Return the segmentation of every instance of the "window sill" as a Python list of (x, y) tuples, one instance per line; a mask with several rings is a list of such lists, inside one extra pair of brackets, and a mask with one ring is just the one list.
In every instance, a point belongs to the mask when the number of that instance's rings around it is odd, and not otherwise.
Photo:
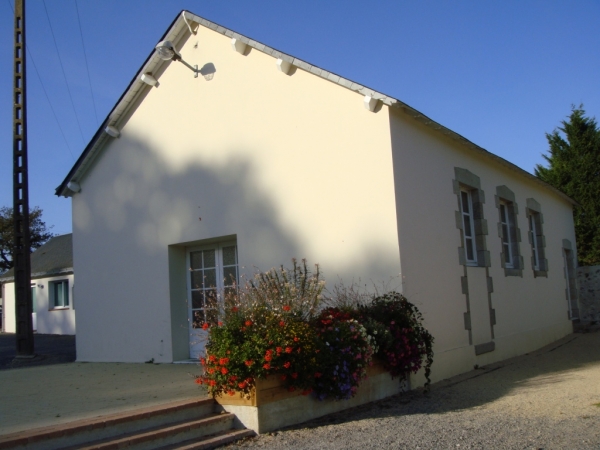
[(49, 309), (50, 312), (55, 311), (61, 311), (70, 310), (70, 307), (66, 306), (68, 307), (56, 307)]
[(544, 277), (547, 278), (548, 276), (547, 271), (538, 270), (534, 270), (534, 278), (540, 277)]

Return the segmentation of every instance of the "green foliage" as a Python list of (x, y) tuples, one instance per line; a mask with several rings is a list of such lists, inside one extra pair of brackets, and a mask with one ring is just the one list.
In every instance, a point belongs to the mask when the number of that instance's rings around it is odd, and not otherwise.
[(548, 168), (537, 164), (535, 171), (536, 176), (565, 193), (580, 204), (574, 208), (574, 219), (577, 242), (577, 252), (580, 265), (596, 265), (600, 263), (600, 131), (594, 118), (586, 117), (582, 105), (578, 108), (573, 108), (568, 120), (562, 122), (562, 126), (546, 136), (550, 147), (548, 155), (543, 155), (548, 164)]
[[(13, 254), (15, 241), (14, 236), (14, 223), (13, 208), (7, 207), (0, 207), (0, 274), (10, 269), (14, 266), (13, 259)], [(47, 227), (45, 223), (42, 219), (42, 211), (39, 207), (35, 207), (29, 211), (30, 233), (30, 253), (41, 246), (54, 236), (49, 230), (53, 227)]]
[(430, 383), (431, 366), (433, 362), (433, 336), (424, 328), (422, 315), (416, 306), (411, 303), (403, 296), (395, 292), (391, 292), (378, 297), (374, 298), (371, 304), (360, 308), (362, 314), (381, 324), (386, 328), (386, 332), (378, 332), (374, 335), (379, 348), (376, 356), (384, 362), (384, 367), (394, 376), (406, 377), (409, 372), (415, 373), (422, 367), (424, 362), (426, 382), (425, 389), (427, 389)]
[(373, 355), (377, 354), (393, 376), (405, 377), (408, 372), (417, 372), (424, 364), (428, 387), (433, 354), (432, 347), (433, 339), (422, 324), (422, 318), (417, 308), (399, 294), (393, 292), (376, 298), (365, 304), (353, 304), (345, 300), (341, 301), (342, 307), (330, 307), (318, 313), (324, 281), (319, 278), (318, 265), (315, 274), (309, 273), (305, 261), (299, 266), (295, 263), (291, 272), (282, 267), (256, 276), (228, 297), (217, 326), (203, 325), (204, 329), (209, 331), (209, 341), (206, 347), (207, 358), (201, 358), (204, 373), (196, 378), (196, 383), (206, 385), (212, 395), (234, 395), (236, 391), (249, 395), (257, 379), (276, 374), (290, 391), (300, 390), (305, 394), (313, 392), (316, 398), (347, 399), (353, 397), (360, 383), (366, 376), (366, 368), (372, 364)]

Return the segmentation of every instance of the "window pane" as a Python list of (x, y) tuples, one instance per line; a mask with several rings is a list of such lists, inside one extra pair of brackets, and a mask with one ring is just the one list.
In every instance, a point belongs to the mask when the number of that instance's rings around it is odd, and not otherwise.
[(469, 214), (470, 212), (469, 200), (469, 196), (467, 192), (463, 191), (461, 191), (462, 208), (463, 212)]
[(509, 246), (508, 244), (504, 244), (503, 248), (504, 254), (504, 259), (505, 263), (511, 263), (511, 258)]
[(216, 325), (218, 321), (218, 311), (215, 309), (205, 310), (206, 316), (206, 321), (212, 326)]
[(37, 290), (35, 286), (33, 286), (32, 288), (31, 286), (32, 305), (33, 307), (32, 312), (34, 312), (34, 314), (37, 310), (37, 303), (36, 292)]
[(216, 287), (217, 285), (216, 269), (208, 269), (204, 271), (204, 279), (205, 287)]
[(190, 255), (190, 265), (191, 269), (201, 269), (202, 267), (202, 252), (198, 251), (199, 252), (191, 252)]
[(508, 243), (509, 241), (509, 234), (508, 227), (507, 225), (503, 223), (502, 226), (502, 239), (504, 243)]
[(465, 236), (468, 237), (472, 237), (471, 221), (469, 216), (465, 215), (463, 215), (464, 231)]
[(472, 261), (474, 261), (475, 258), (474, 257), (473, 240), (472, 239), (468, 239), (466, 240), (467, 260)]
[(63, 306), (67, 307), (68, 305), (69, 307), (69, 300), (68, 283), (69, 282), (66, 281), (62, 282), (63, 286)]
[(228, 267), (224, 268), (223, 273), (224, 277), (224, 285), (226, 286), (230, 286), (234, 284), (237, 284), (237, 267), (233, 266), (234, 267)]
[(195, 290), (191, 292), (192, 298), (192, 309), (202, 308), (203, 306), (203, 291), (199, 290)]
[(211, 268), (216, 267), (215, 251), (216, 250), (212, 249), (211, 250), (207, 250), (203, 251), (204, 267)]
[(236, 247), (234, 246), (230, 246), (228, 247), (224, 247), (223, 250), (223, 263), (225, 266), (238, 264), (237, 263), (236, 256)]
[(190, 272), (191, 282), (191, 288), (194, 289), (199, 289), (204, 287), (204, 282), (203, 271), (201, 270), (197, 270), (199, 271), (194, 271)]

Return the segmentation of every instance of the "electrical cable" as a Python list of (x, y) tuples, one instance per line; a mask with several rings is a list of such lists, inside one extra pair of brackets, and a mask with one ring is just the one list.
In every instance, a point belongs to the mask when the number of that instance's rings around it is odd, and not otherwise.
[(47, 9), (45, 0), (42, 1), (42, 2), (50, 28), (54, 43), (56, 51), (57, 52), (61, 68), (69, 96), (70, 101), (72, 106), (79, 129), (83, 144), (85, 145), (85, 140), (80, 122), (75, 108), (71, 91), (67, 80), (66, 75), (63, 64), (52, 27)]
[[(77, 160), (76, 159), (69, 144), (64, 131), (61, 125), (55, 110), (50, 100), (43, 82), (36, 65), (32, 54), (29, 49), (29, 45), (26, 44), (26, 50), (31, 60), (31, 62), (35, 71), (51, 110), (59, 129), (64, 140), (68, 150), (72, 157), (73, 161)], [(13, 15), (14, 15), (14, 10), (10, 1), (11, 0), (7, 0), (8, 3)]]
[(79, 12), (78, 7), (78, 2), (79, 1), (75, 0), (75, 4), (77, 15), (80, 34), (83, 49), (84, 53), (84, 57), (89, 86), (93, 104), (94, 108), (94, 112), (97, 126), (101, 125), (100, 124), (98, 118), (97, 109), (92, 87), (90, 74), (86, 50), (84, 42)]

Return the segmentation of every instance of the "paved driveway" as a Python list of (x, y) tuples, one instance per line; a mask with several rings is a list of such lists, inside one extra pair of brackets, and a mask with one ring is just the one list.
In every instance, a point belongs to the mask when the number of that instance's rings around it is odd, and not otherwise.
[(412, 392), (316, 420), (293, 428), (251, 439), (240, 445), (245, 448), (286, 449), (290, 448), (387, 449), (600, 449), (600, 332), (584, 334), (574, 334), (541, 350), (435, 384), (428, 395)]

